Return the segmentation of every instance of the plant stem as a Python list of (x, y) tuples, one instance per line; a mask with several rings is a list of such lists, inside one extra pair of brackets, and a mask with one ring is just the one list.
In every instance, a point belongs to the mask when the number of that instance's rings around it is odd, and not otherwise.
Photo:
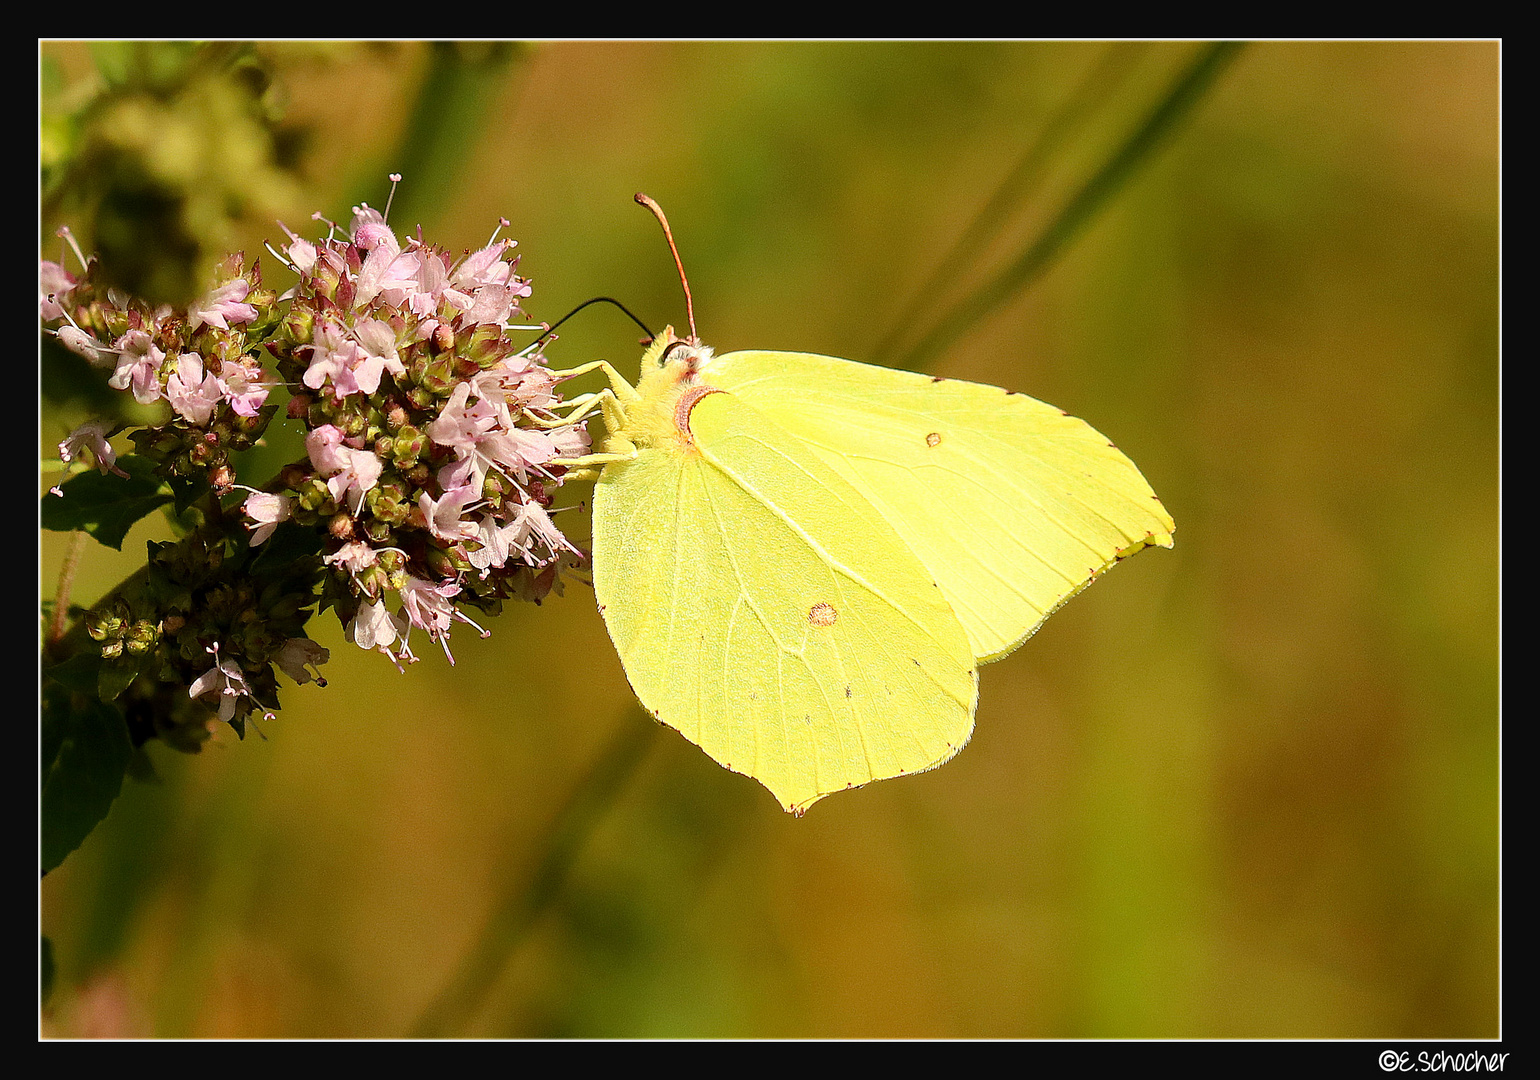
[(71, 533), (60, 574), (46, 639), (45, 646), (51, 648), (63, 638), (73, 579), (83, 552), (87, 535), (84, 531), (77, 530)]

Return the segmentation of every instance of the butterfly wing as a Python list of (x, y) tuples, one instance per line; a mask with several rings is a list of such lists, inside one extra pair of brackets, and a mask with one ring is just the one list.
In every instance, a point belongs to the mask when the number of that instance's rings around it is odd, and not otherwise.
[(1053, 611), (1115, 562), (1149, 545), (1171, 546), (1174, 523), (1134, 464), (1089, 425), (1043, 402), (988, 385), (948, 380), (812, 354), (748, 351), (713, 357), (701, 370), (701, 379), (731, 392), (807, 445), (879, 510), (931, 573), (964, 626), (979, 662), (997, 659), (1017, 647)]
[(688, 414), (693, 444), (645, 448), (631, 461), (606, 466), (595, 491), (593, 569), (598, 601), (632, 687), (646, 708), (728, 768), (760, 780), (788, 810), (797, 813), (831, 792), (939, 765), (962, 748), (972, 731), (977, 678), (967, 635), (925, 567), (862, 496), (809, 449), (729, 393), (702, 397)]

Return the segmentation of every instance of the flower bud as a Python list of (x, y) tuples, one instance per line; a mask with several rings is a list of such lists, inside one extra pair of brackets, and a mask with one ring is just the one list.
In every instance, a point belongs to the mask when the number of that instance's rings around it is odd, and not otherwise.
[(211, 489), (218, 496), (223, 496), (234, 490), (235, 472), (227, 463), (222, 463), (209, 470), (208, 481)]
[(297, 490), (297, 501), (299, 506), (305, 510), (319, 512), (331, 501), (330, 492), (325, 482), (317, 478), (311, 477), (304, 482)]
[(139, 620), (128, 627), (125, 637), (125, 648), (130, 654), (140, 655), (150, 650), (158, 641), (160, 634), (160, 630), (156, 623), (149, 620)]
[(463, 344), (462, 354), (474, 365), (470, 374), (482, 370), (509, 355), (511, 348), (505, 338), (501, 327), (494, 323), (484, 323), (476, 326), (472, 332), (468, 341)]
[(314, 339), (315, 309), (295, 304), (281, 322), (278, 336), (280, 340), (294, 346), (308, 344)]
[(120, 638), (124, 632), (126, 619), (112, 609), (97, 609), (88, 613), (85, 622), (87, 632), (94, 640), (101, 641)]
[(412, 425), (408, 424), (400, 428), (393, 441), (392, 454), (398, 468), (409, 468), (416, 463), (425, 450), (427, 441), (424, 433)]

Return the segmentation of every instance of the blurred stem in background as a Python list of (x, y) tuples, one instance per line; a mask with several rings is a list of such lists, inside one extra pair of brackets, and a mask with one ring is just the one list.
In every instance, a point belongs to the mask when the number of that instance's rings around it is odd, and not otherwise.
[[(1205, 44), (1100, 168), (1090, 175), (1057, 213), (1010, 262), (946, 311), (914, 345), (894, 356), (896, 332), (879, 345), (877, 361), (907, 370), (926, 371), (943, 351), (1043, 275), (1065, 251), (1070, 241), (1113, 200), (1140, 168), (1173, 135), (1243, 46), (1239, 42)], [(1055, 155), (1068, 147), (1067, 140), (1084, 130), (1084, 124), (1121, 82), (1131, 59), (1117, 46), (1051, 121), (947, 257), (933, 281), (977, 258), (1020, 205), (1035, 193), (1037, 178), (1047, 171)]]
[[(531, 877), (510, 887), (450, 981), (419, 1018), (413, 1033), (415, 1037), (443, 1037), (461, 1033), (539, 917), (552, 907), (586, 841), (653, 744), (654, 725), (633, 710), (617, 726), (616, 735), (545, 834)], [(1173, 136), (1241, 48), (1237, 42), (1205, 45), (1144, 113), (1142, 119), (1010, 264), (958, 303), (913, 347), (904, 353), (895, 365), (923, 372), (940, 351), (1041, 277), (1068, 248), (1069, 242), (1103, 209), (1160, 147)], [(1053, 166), (1055, 157), (1074, 149), (1074, 139), (1085, 132), (1087, 122), (1122, 84), (1137, 53), (1117, 44), (1041, 131), (998, 190), (942, 262), (932, 282), (976, 256), (1036, 190), (1036, 180)], [(895, 334), (879, 350), (884, 356), (894, 348)]]
[[(936, 305), (957, 283), (966, 281), (970, 265), (997, 242), (1001, 234), (1038, 193), (1058, 152), (1084, 137), (1088, 127), (1126, 85), (1132, 73), (1149, 49), (1146, 43), (1111, 43), (1076, 89), (1045, 124), (981, 210), (901, 310), (920, 311)], [(899, 321), (870, 353), (870, 363), (888, 365), (915, 327), (913, 320)]]
[(466, 161), (466, 149), (480, 145), (488, 115), (531, 47), (512, 42), (433, 42), (428, 45), (429, 59), (407, 123), (397, 144), (386, 154), (360, 167), (350, 179), (348, 195), (334, 211), (332, 219), (342, 221), (351, 214), (351, 207), (369, 199), (379, 200), (385, 175), (396, 172), (405, 178), (392, 203), (393, 220), (421, 225), (430, 231), (444, 208), (449, 207), (472, 162)]

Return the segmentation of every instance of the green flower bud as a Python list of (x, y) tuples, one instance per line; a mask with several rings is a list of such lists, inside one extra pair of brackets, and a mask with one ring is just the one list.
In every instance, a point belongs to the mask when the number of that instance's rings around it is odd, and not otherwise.
[(436, 357), (429, 361), (419, 382), (420, 386), (437, 397), (447, 396), (452, 389), (454, 382), (454, 368), (449, 357)]
[(88, 613), (85, 620), (86, 631), (95, 641), (103, 641), (120, 638), (124, 632), (126, 619), (112, 609), (97, 609)]

